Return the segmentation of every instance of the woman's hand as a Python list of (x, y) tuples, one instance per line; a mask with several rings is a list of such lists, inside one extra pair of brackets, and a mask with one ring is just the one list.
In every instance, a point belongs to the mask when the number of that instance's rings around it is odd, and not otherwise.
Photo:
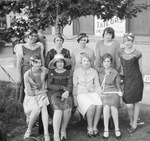
[(65, 91), (62, 95), (62, 100), (67, 99), (69, 95), (69, 91)]

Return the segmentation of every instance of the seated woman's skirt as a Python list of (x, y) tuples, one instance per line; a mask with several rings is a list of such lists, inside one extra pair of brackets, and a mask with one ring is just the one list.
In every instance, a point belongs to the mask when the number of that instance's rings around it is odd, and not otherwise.
[(113, 106), (117, 108), (117, 110), (120, 106), (120, 99), (118, 94), (116, 93), (112, 93), (114, 92), (110, 93), (111, 92), (108, 93), (106, 92), (102, 94), (106, 95), (107, 96), (102, 99), (103, 107), (106, 105)]
[(53, 110), (60, 110), (64, 111), (68, 109), (68, 108), (72, 108), (72, 97), (70, 96), (66, 99), (64, 99), (62, 100), (60, 95), (54, 94), (53, 94), (51, 98), (51, 102), (52, 104)]
[(28, 119), (30, 117), (31, 113), (36, 112), (38, 109), (39, 111), (42, 106), (46, 106), (49, 105), (49, 101), (47, 96), (45, 94), (43, 95), (42, 93), (41, 95), (35, 96), (30, 96), (26, 95), (23, 103), (24, 111)]
[(83, 94), (79, 94), (77, 95), (78, 109), (79, 111), (83, 116), (84, 117), (88, 109), (91, 105), (102, 105), (102, 102), (100, 96), (95, 92), (90, 92), (92, 93)]

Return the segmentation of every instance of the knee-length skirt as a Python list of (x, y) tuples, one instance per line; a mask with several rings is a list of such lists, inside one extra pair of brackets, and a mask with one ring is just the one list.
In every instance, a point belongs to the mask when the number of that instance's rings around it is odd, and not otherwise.
[(90, 92), (92, 93), (82, 94), (77, 95), (78, 109), (79, 111), (83, 116), (84, 117), (88, 109), (91, 105), (102, 105), (102, 102), (100, 96), (95, 92)]

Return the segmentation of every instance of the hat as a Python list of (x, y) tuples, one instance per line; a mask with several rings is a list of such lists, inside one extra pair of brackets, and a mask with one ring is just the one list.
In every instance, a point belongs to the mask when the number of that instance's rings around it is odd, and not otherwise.
[(135, 38), (136, 37), (132, 34), (134, 33), (125, 33), (124, 36), (125, 37), (129, 40), (131, 40), (133, 42)]
[[(87, 33), (80, 33), (78, 36), (77, 42), (79, 42), (82, 38), (87, 37), (87, 38), (89, 37), (85, 34)], [(86, 41), (89, 42), (89, 40)]]
[(48, 65), (48, 68), (51, 69), (57, 68), (53, 65), (57, 62), (55, 61), (57, 61), (61, 59), (65, 61), (65, 66), (71, 65), (71, 60), (67, 58), (66, 58), (61, 54), (59, 53), (55, 55), (53, 60), (50, 61)]

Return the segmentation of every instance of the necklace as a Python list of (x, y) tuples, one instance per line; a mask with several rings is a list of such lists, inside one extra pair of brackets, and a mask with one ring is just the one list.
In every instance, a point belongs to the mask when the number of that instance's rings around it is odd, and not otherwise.
[(55, 71), (58, 73), (62, 73), (66, 71), (67, 70), (63, 68), (61, 69), (57, 69), (56, 67)]

